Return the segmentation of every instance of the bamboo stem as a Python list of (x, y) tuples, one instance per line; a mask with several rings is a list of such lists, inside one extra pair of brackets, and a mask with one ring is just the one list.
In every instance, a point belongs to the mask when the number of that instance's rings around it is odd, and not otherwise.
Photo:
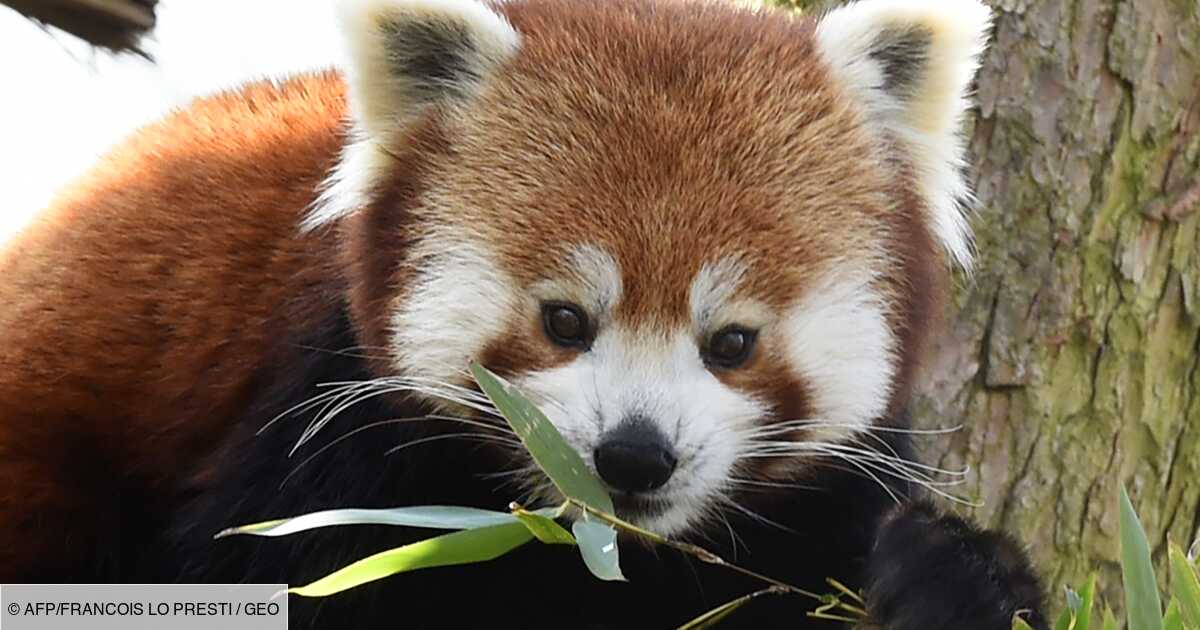
[[(865, 619), (868, 613), (865, 609), (843, 602), (840, 597), (821, 595), (792, 585), (729, 562), (715, 553), (693, 544), (675, 541), (627, 522), (614, 515), (605, 513), (573, 499), (568, 499), (567, 502), (586, 513), (619, 529), (634, 534), (658, 544), (670, 547), (690, 555), (706, 563), (720, 566), (771, 585), (772, 589), (804, 596), (825, 604), (821, 610), (840, 609), (855, 616), (851, 621)], [(861, 598), (836, 581), (831, 581), (836, 588), (861, 602)]]

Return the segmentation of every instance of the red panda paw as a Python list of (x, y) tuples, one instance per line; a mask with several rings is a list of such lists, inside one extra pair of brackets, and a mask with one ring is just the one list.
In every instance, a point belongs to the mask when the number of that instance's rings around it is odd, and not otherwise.
[(918, 502), (894, 509), (882, 522), (868, 560), (866, 593), (872, 628), (880, 630), (1011, 630), (1013, 616), (1018, 613), (1035, 629), (1044, 630), (1047, 626), (1042, 610), (1042, 587), (1026, 554), (1014, 540), (999, 532), (982, 530), (957, 517), (943, 514), (928, 503)]

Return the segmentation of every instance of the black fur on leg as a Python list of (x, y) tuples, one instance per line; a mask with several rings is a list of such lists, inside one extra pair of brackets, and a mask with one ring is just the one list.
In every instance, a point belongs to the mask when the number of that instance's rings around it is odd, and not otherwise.
[(1010, 630), (1013, 614), (1027, 610), (1022, 616), (1034, 629), (1043, 630), (1048, 627), (1042, 611), (1042, 587), (1025, 552), (1014, 540), (1001, 533), (979, 529), (960, 518), (943, 514), (927, 502), (917, 502), (893, 509), (882, 522), (867, 564), (867, 599), (874, 626), (884, 630)]

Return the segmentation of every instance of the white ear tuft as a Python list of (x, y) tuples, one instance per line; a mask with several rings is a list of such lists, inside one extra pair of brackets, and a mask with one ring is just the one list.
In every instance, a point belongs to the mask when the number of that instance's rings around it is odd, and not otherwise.
[(338, 7), (341, 27), (348, 46), (350, 61), (347, 73), (354, 112), (364, 131), (373, 136), (388, 133), (421, 106), (450, 98), (462, 98), (470, 95), (494, 68), (511, 56), (519, 48), (520, 37), (506, 20), (477, 0), (341, 0)]
[(345, 69), (354, 128), (338, 165), (324, 182), (319, 195), (301, 224), (302, 230), (316, 229), (355, 212), (367, 203), (373, 184), (385, 173), (391, 159), (387, 153), (394, 135), (430, 104), (467, 100), (497, 67), (512, 56), (520, 47), (520, 36), (504, 18), (477, 0), (338, 0), (339, 21), (348, 50), (349, 63)]
[(954, 260), (966, 268), (971, 264), (971, 237), (960, 203), (970, 195), (961, 173), (964, 147), (959, 128), (968, 105), (966, 92), (974, 76), (989, 36), (991, 12), (980, 0), (862, 0), (832, 11), (820, 20), (817, 29), (818, 46), (836, 77), (863, 105), (874, 124), (878, 124), (904, 144), (917, 173), (919, 184), (930, 206), (933, 231)]

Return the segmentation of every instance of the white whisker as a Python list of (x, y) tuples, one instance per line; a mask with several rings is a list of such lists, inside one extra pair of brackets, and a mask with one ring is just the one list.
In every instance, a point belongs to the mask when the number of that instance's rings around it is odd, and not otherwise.
[[(330, 384), (336, 387), (336, 389), (319, 394), (303, 401), (289, 408), (275, 416), (256, 432), (256, 434), (261, 434), (277, 422), (285, 417), (297, 414), (317, 405), (327, 398), (339, 395), (342, 389), (352, 385), (356, 385), (361, 382), (344, 383)], [(323, 384), (318, 384), (317, 387), (323, 387)]]
[(900, 427), (873, 426), (865, 427), (856, 424), (808, 418), (770, 423), (745, 432), (746, 436), (759, 437), (792, 432), (798, 430), (816, 428), (838, 428), (851, 429), (857, 432), (873, 432), (915, 435), (943, 435), (957, 432), (964, 428), (962, 424), (946, 428), (919, 429)]
[(753, 511), (738, 503), (724, 493), (719, 493), (715, 495), (720, 503), (736, 510), (751, 519), (760, 523), (777, 528), (788, 533), (797, 534), (796, 530), (783, 525), (765, 517)]
[(473, 432), (458, 432), (460, 433), (440, 434), (418, 439), (403, 443), (385, 451), (384, 455), (390, 455), (410, 447), (446, 439), (470, 439), (487, 443), (501, 444), (507, 446), (520, 446), (519, 442), (515, 440), (509, 440), (496, 436), (481, 434)]
[(822, 489), (820, 487), (796, 483), (737, 478), (735, 477), (728, 480), (731, 483), (738, 485), (775, 489), (797, 489), (813, 491), (818, 491)]
[[(492, 431), (503, 430), (499, 426), (466, 418), (440, 415), (428, 415), (416, 417), (397, 418), (372, 422), (347, 432), (324, 445), (317, 450), (300, 461), (296, 466), (280, 483), (280, 488), (284, 485), (305, 466), (319, 456), (340, 443), (360, 433), (373, 428), (404, 423), (432, 420), (456, 422)], [(498, 439), (508, 439), (504, 435), (493, 435)]]
[[(899, 456), (892, 448), (890, 454), (850, 444), (804, 441), (765, 441), (761, 439), (753, 441), (752, 447), (741, 455), (742, 459), (771, 458), (803, 454), (825, 456), (841, 461), (851, 466), (863, 475), (879, 484), (893, 500), (899, 501), (894, 490), (882, 481), (879, 475), (885, 475), (923, 487), (935, 494), (956, 502), (970, 504), (967, 500), (949, 493), (941, 488), (964, 484), (967, 471), (951, 471), (909, 460)], [(929, 473), (948, 476), (956, 478), (949, 481), (940, 481), (931, 477)], [(804, 422), (803, 426), (809, 427), (822, 424), (818, 422)], [(792, 422), (791, 426), (800, 426), (800, 422)]]
[(820, 442), (798, 442), (775, 441), (756, 443), (748, 452), (749, 457), (777, 457), (797, 453), (808, 452), (815, 446), (849, 453), (899, 466), (923, 476), (925, 472), (953, 477), (966, 477), (969, 473), (969, 469), (957, 470), (950, 470), (906, 459), (897, 455), (890, 455), (866, 448), (860, 448), (847, 444)]
[(293, 452), (308, 441), (339, 414), (354, 406), (377, 396), (398, 393), (415, 393), (447, 401), (489, 416), (499, 417), (498, 413), (482, 393), (455, 385), (418, 377), (388, 377), (343, 385), (327, 396), (321, 409), (306, 428), (293, 448)]

